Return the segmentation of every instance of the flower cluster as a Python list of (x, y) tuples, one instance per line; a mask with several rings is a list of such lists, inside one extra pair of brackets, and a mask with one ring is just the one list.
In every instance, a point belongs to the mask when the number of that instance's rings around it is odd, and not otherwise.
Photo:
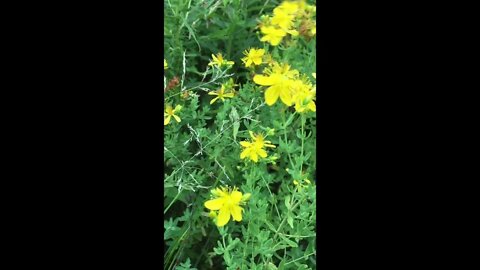
[(264, 16), (260, 19), (262, 20), (260, 30), (263, 35), (261, 39), (262, 42), (267, 42), (274, 46), (276, 46), (280, 44), (283, 38), (289, 34), (294, 37), (299, 35), (299, 33), (307, 37), (313, 37), (316, 33), (316, 26), (315, 21), (313, 18), (316, 11), (315, 6), (310, 5), (305, 2), (305, 0), (298, 0), (294, 1), (285, 1), (283, 2), (273, 10), (273, 16)]
[[(244, 56), (241, 60), (246, 68), (248, 68), (255, 84), (265, 87), (264, 96), (266, 105), (272, 106), (279, 100), (288, 107), (293, 107), (297, 113), (316, 112), (316, 86), (309, 77), (293, 68), (287, 63), (274, 60), (273, 55), (278, 56), (277, 53), (268, 54), (269, 45), (264, 44), (264, 48), (249, 48), (243, 52)], [(303, 0), (287, 1), (283, 2), (273, 10), (273, 16), (263, 16), (260, 30), (262, 34), (261, 41), (274, 46), (278, 46), (287, 35), (313, 37), (316, 33), (316, 24), (312, 17), (316, 11), (314, 6), (309, 5)], [(204, 202), (204, 206), (211, 211), (208, 216), (212, 218), (218, 227), (223, 227), (232, 219), (238, 222), (242, 221), (243, 206), (250, 197), (250, 193), (242, 194), (237, 187), (227, 187), (216, 187), (211, 192), (211, 198)], [(256, 164), (260, 161), (275, 164), (283, 150), (276, 154), (272, 149), (277, 147), (270, 141), (265, 139), (269, 136), (275, 136), (275, 129), (261, 127), (267, 131), (263, 134), (249, 131), (250, 138), (240, 142), (241, 150), (239, 159), (253, 161), (249, 165)], [(214, 69), (207, 68), (204, 77), (208, 74), (212, 74), (212, 80), (217, 86), (213, 91), (205, 87), (196, 87), (208, 91), (208, 96), (215, 96), (210, 100), (210, 104), (225, 102), (225, 99), (232, 99), (236, 96), (234, 79), (230, 78), (227, 82), (220, 83), (219, 79), (228, 78), (230, 74), (224, 77), (225, 71), (231, 68), (236, 62), (225, 59), (221, 53), (211, 54), (212, 58), (208, 65)], [(164, 126), (168, 125), (173, 117), (178, 124), (183, 120), (179, 117), (182, 105), (167, 105), (164, 114)], [(297, 190), (308, 187), (312, 182), (302, 176), (295, 178), (293, 182)], [(186, 99), (194, 93), (192, 89), (184, 88), (182, 79), (182, 88), (179, 94), (180, 98)], [(178, 77), (173, 77), (164, 91), (175, 88), (179, 83)], [(164, 70), (168, 70), (168, 63), (164, 58)], [(241, 120), (235, 110), (236, 118), (232, 117), (233, 121)], [(316, 73), (311, 73), (312, 77), (316, 80)], [(267, 148), (271, 148), (270, 153), (267, 152)], [(234, 133), (238, 131), (239, 125)], [(237, 105), (234, 100), (233, 105)], [(211, 73), (207, 73), (210, 69)]]
[(215, 222), (218, 227), (222, 227), (228, 223), (230, 219), (230, 215), (235, 221), (241, 221), (243, 209), (240, 205), (243, 205), (250, 198), (251, 194), (247, 193), (243, 195), (236, 187), (232, 188), (226, 187), (222, 187), (220, 188), (216, 188), (211, 191), (212, 195), (212, 199), (205, 202), (204, 206), (211, 211), (209, 216), (213, 218)]
[(294, 105), (297, 112), (302, 113), (308, 111), (316, 112), (316, 106), (314, 101), (315, 97), (315, 86), (311, 84), (306, 76), (300, 76), (299, 70), (292, 69), (287, 63), (280, 64), (274, 61), (270, 66), (264, 69), (263, 74), (256, 74), (253, 79), (255, 83), (264, 86), (268, 86), (265, 92), (265, 101), (267, 105), (272, 106), (279, 98), (285, 105), (290, 106)]

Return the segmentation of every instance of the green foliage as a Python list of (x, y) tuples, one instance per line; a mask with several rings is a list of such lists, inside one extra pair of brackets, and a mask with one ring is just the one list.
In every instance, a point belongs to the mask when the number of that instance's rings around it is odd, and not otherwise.
[[(165, 252), (164, 269), (312, 269), (316, 267), (316, 217), (315, 169), (316, 165), (316, 116), (314, 112), (300, 113), (278, 101), (272, 106), (265, 105), (265, 87), (254, 83), (252, 77), (254, 73), (260, 74), (261, 69), (252, 70), (245, 67), (241, 60), (244, 51), (252, 47), (265, 49), (276, 61), (286, 63), (311, 79), (311, 75), (315, 70), (315, 40), (298, 37), (287, 40), (277, 47), (261, 42), (257, 27), (261, 15), (272, 13), (280, 1), (236, 0), (164, 0), (165, 58), (169, 64), (165, 74), (165, 86), (174, 85), (165, 92), (165, 103), (174, 106), (179, 105), (183, 107), (174, 114), (181, 118), (181, 123), (172, 118), (164, 130), (164, 232)], [(211, 190), (218, 186), (237, 186), (243, 194), (251, 192), (251, 197), (243, 208), (242, 222), (231, 221), (223, 227), (216, 227), (203, 203), (211, 199)], [(251, 140), (249, 131), (264, 134), (275, 148), (266, 148), (268, 156), (256, 162), (239, 158), (243, 148), (239, 142)], [(214, 96), (206, 94), (228, 83), (232, 79), (236, 96), (210, 104)], [(230, 68), (219, 68), (208, 66), (212, 54), (222, 53), (225, 58), (236, 63)], [(177, 84), (170, 83), (175, 76), (179, 79)]]

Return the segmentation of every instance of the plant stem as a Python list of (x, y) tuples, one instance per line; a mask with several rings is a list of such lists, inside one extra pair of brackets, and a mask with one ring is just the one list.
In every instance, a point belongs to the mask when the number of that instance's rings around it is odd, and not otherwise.
[(208, 238), (205, 244), (202, 249), (202, 252), (196, 262), (194, 266), (196, 268), (198, 265), (200, 261), (200, 260), (205, 253), (206, 252), (206, 248), (209, 242), (210, 242), (211, 236), (213, 232), (213, 230), (216, 228), (212, 228), (210, 231), (209, 235), (208, 233)]
[[(286, 124), (286, 115), (285, 110), (283, 114), (282, 115), (283, 125), (284, 131), (283, 129), (285, 144), (288, 146), (287, 140), (288, 141), (287, 137)], [(287, 151), (286, 151), (291, 165), (293, 170), (294, 167), (295, 168), (293, 161), (289, 152), (287, 148)]]
[(303, 259), (316, 253), (317, 252), (313, 252), (309, 254), (308, 254), (296, 259), (286, 263), (285, 265), (287, 265), (296, 261)]
[[(261, 177), (265, 184), (272, 198), (275, 199), (275, 198), (269, 187), (267, 182), (265, 180), (263, 176), (261, 176)], [(279, 216), (280, 219), (281, 217), (281, 216), (277, 207), (276, 203), (274, 204), (273, 205), (276, 211), (278, 216)]]
[(259, 17), (263, 11), (264, 8), (266, 7), (270, 0), (267, 0), (261, 9), (258, 15)]
[(301, 142), (301, 153), (302, 161), (300, 165), (300, 172), (298, 173), (302, 173), (303, 167), (304, 155), (303, 157), (304, 147), (304, 140), (305, 136), (304, 132), (305, 116), (304, 114), (301, 114), (301, 133), (302, 137)]
[(179, 196), (181, 192), (183, 189), (180, 189), (180, 190), (177, 194), (172, 201), (164, 211), (164, 215), (165, 214), (176, 200)]

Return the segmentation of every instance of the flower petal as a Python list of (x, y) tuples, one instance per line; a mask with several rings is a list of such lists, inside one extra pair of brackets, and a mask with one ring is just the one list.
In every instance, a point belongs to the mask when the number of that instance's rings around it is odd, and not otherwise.
[(251, 145), (251, 143), (246, 141), (241, 141), (240, 144), (241, 146), (246, 147), (250, 147)]
[(230, 219), (230, 212), (228, 208), (224, 207), (222, 207), (219, 212), (217, 219), (217, 225), (218, 227), (222, 227), (226, 224), (227, 224)]
[(298, 36), (299, 34), (299, 32), (295, 30), (289, 30), (286, 32), (293, 36)]
[(169, 114), (165, 119), (164, 117), (164, 125), (168, 125), (170, 121), (171, 117)]
[(266, 144), (265, 142), (264, 146), (267, 147), (276, 148), (276, 146), (271, 144)]
[(258, 150), (257, 151), (258, 155), (263, 158), (266, 158), (267, 156), (267, 152), (265, 150), (261, 149), (260, 149)]
[(257, 153), (256, 153), (252, 151), (250, 154), (250, 159), (255, 162), (258, 162), (258, 157)]
[(210, 101), (210, 104), (212, 104), (218, 99), (220, 98), (218, 97), (216, 97)]
[(239, 206), (236, 205), (232, 207), (231, 212), (231, 213), (233, 220), (238, 221), (242, 221), (242, 208)]
[(233, 203), (236, 204), (238, 204), (240, 201), (242, 197), (242, 193), (238, 191), (233, 191), (231, 194), (231, 198)]
[(217, 188), (211, 191), (211, 193), (216, 197), (223, 197), (229, 195), (225, 192), (227, 191), (223, 188)]
[(249, 155), (251, 151), (251, 149), (249, 148), (247, 148), (241, 152), (240, 157), (242, 159), (243, 159)]
[(277, 87), (273, 86), (271, 87), (269, 87), (265, 92), (265, 100), (267, 104), (267, 105), (272, 106), (277, 100), (279, 96), (278, 85)]
[(279, 94), (280, 98), (285, 105), (290, 106), (292, 105), (292, 98), (290, 93), (288, 89), (289, 88), (283, 88), (283, 86), (279, 92)]
[(205, 202), (204, 205), (207, 209), (214, 210), (218, 210), (223, 206), (225, 202), (224, 198), (219, 198), (211, 200)]
[(180, 116), (179, 118), (177, 115), (172, 115), (175, 119), (177, 122), (181, 122)]
[(307, 105), (308, 109), (309, 109), (314, 112), (316, 112), (316, 105), (313, 101), (311, 102)]
[(255, 75), (253, 79), (255, 83), (260, 85), (267, 86), (273, 85), (275, 82), (274, 78), (271, 77), (273, 76), (267, 76), (269, 77), (262, 75)]
[(279, 45), (280, 41), (281, 42), (283, 38), (283, 36), (279, 36), (281, 37), (272, 37), (270, 41), (269, 41), (272, 46), (276, 46)]

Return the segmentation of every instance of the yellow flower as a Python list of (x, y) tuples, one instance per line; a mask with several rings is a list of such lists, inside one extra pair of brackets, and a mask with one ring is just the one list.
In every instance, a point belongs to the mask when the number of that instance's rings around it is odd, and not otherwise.
[[(216, 219), (216, 224), (218, 227), (222, 227), (228, 223), (231, 215), (234, 221), (242, 221), (242, 215), (243, 209), (240, 205), (244, 203), (248, 200), (251, 195), (249, 192), (244, 195), (236, 188), (230, 189), (231, 188), (220, 187), (222, 188), (217, 188), (211, 191), (213, 198), (205, 202), (204, 205), (207, 209), (211, 210), (209, 216)], [(218, 215), (214, 212), (214, 211), (218, 211)]]
[(266, 158), (267, 156), (267, 152), (256, 144), (246, 141), (241, 141), (240, 143), (242, 147), (246, 147), (245, 148), (241, 153), (240, 157), (241, 159), (245, 159), (247, 157), (254, 162), (258, 162), (258, 157)]
[(262, 135), (264, 134), (255, 134), (251, 131), (249, 131), (249, 133), (252, 139), (253, 143), (257, 144), (257, 146), (261, 148), (266, 147), (276, 148), (275, 147), (275, 145), (273, 145), (272, 146), (271, 141), (267, 140), (264, 139), (266, 138)]
[(168, 69), (168, 65), (166, 60), (164, 58), (164, 68), (165, 70)]
[(300, 113), (311, 111), (316, 112), (316, 106), (314, 101), (315, 97), (315, 87), (307, 84), (300, 80), (292, 81), (292, 90), (295, 94), (295, 110)]
[(262, 62), (262, 58), (265, 53), (265, 50), (263, 49), (259, 49), (251, 48), (250, 51), (244, 51), (245, 57), (241, 59), (244, 63), (246, 67), (250, 67), (252, 64), (253, 63), (255, 65), (260, 65)]
[(265, 101), (267, 105), (271, 106), (280, 98), (285, 105), (290, 106), (294, 104), (300, 91), (308, 92), (310, 88), (310, 84), (306, 84), (301, 80), (308, 80), (305, 78), (299, 79), (299, 74), (298, 70), (292, 69), (287, 63), (279, 64), (275, 62), (268, 68), (264, 72), (265, 75), (255, 75), (253, 79), (255, 83), (264, 86), (269, 86), (265, 92)]
[(221, 53), (216, 54), (218, 55), (213, 55), (212, 53), (212, 58), (213, 60), (207, 65), (211, 66), (215, 66), (220, 67), (224, 65), (230, 67), (233, 65), (234, 65), (234, 63), (233, 61), (229, 61), (225, 59), (223, 59), (223, 57)]
[(266, 158), (267, 156), (267, 152), (262, 148), (267, 147), (275, 148), (275, 145), (272, 145), (270, 141), (266, 140), (264, 140), (264, 136), (261, 134), (257, 135), (250, 131), (249, 130), (250, 137), (251, 136), (252, 140), (251, 142), (247, 141), (242, 141), (241, 140), (240, 145), (245, 148), (241, 153), (240, 156), (241, 159), (245, 159), (247, 157), (254, 162), (258, 162), (258, 157)]
[(232, 98), (234, 97), (234, 93), (225, 93), (225, 88), (223, 84), (222, 83), (221, 89), (214, 91), (209, 92), (208, 95), (214, 95), (218, 96), (214, 98), (210, 101), (210, 104), (213, 104), (217, 99), (221, 99), (223, 102), (225, 98)]
[(264, 35), (261, 39), (262, 42), (268, 42), (273, 46), (277, 46), (282, 40), (285, 35), (286, 37), (287, 32), (285, 30), (277, 28), (273, 26), (262, 26), (260, 29), (261, 31)]
[(181, 122), (181, 118), (176, 115), (175, 113), (177, 113), (181, 110), (182, 106), (181, 105), (177, 105), (174, 110), (171, 105), (167, 105), (164, 115), (164, 125), (168, 125), (170, 122), (172, 115), (177, 122)]
[(295, 104), (295, 108), (296, 112), (301, 113), (309, 111), (315, 112), (316, 110), (316, 105), (313, 99), (314, 99), (314, 94), (310, 92), (306, 93), (301, 93), (296, 97)]
[(265, 101), (267, 105), (271, 106), (278, 100), (279, 96), (281, 100), (285, 105), (290, 106), (292, 105), (292, 99), (291, 92), (289, 86), (290, 82), (287, 77), (277, 73), (273, 73), (268, 76), (260, 75), (255, 75), (253, 79), (255, 83), (264, 86), (269, 86), (265, 92)]
[(291, 79), (295, 78), (299, 76), (299, 74), (298, 70), (292, 69), (291, 71), (290, 67), (291, 68), (289, 64), (285, 63), (281, 64), (274, 62), (271, 68), (272, 73), (277, 73), (283, 75), (289, 79)]
[(300, 7), (300, 1), (283, 1), (279, 6), (274, 9), (274, 13), (276, 9), (284, 12), (288, 14), (296, 14)]
[(286, 31), (290, 29), (293, 25), (294, 16), (290, 14), (286, 11), (277, 7), (277, 8), (274, 9), (274, 15), (271, 20), (271, 23), (278, 26), (282, 29)]

